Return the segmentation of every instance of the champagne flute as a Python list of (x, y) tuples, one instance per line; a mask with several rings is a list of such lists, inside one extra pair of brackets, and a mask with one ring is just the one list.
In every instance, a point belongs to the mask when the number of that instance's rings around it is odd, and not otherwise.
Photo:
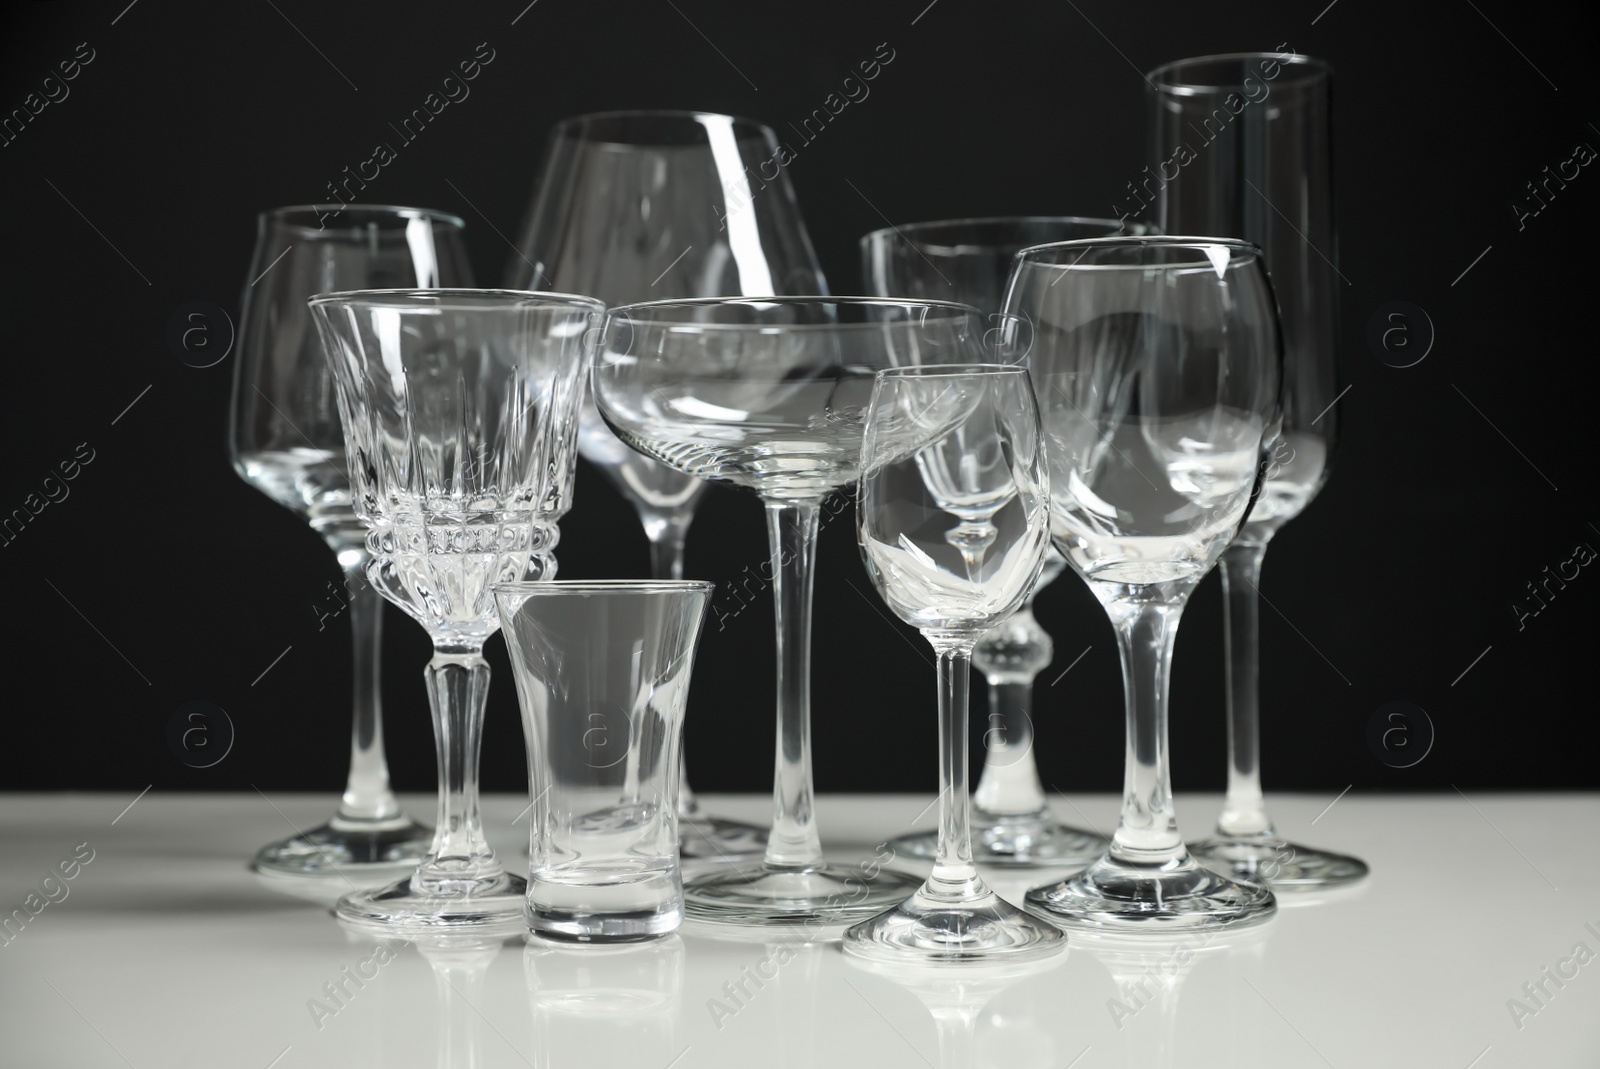
[[(581, 115), (561, 121), (551, 132), (536, 194), (507, 276), (513, 289), (546, 288), (592, 295), (612, 306), (644, 301), (717, 296), (824, 293), (828, 292), (785, 171), (773, 164), (780, 147), (773, 131), (747, 119), (704, 112), (642, 110)], [(706, 482), (626, 447), (608, 430), (585, 391), (578, 448), (635, 507), (650, 545), (653, 579), (683, 579), (684, 542)], [(680, 852), (685, 859), (716, 862), (758, 857), (766, 844), (764, 829), (702, 813), (689, 785), (685, 767), (679, 774)]]
[(425, 209), (339, 204), (280, 208), (260, 214), (256, 244), (243, 299), (230, 420), (230, 452), (236, 472), (273, 500), (304, 517), (336, 554), (344, 574), (354, 643), (354, 690), (350, 769), (340, 805), (331, 820), (300, 835), (264, 846), (253, 863), (261, 873), (320, 876), (369, 872), (379, 877), (416, 864), (426, 853), (434, 832), (407, 817), (391, 790), (384, 752), (379, 686), (382, 598), (366, 579), (366, 532), (353, 510), (335, 389), (305, 300), (323, 290), (413, 286), (425, 288), (472, 284), (458, 218)]
[(1028, 892), (1029, 903), (1068, 924), (1114, 929), (1211, 927), (1264, 921), (1277, 908), (1270, 890), (1208, 870), (1189, 855), (1176, 825), (1167, 744), (1167, 712), (1171, 653), (1180, 614), (1195, 586), (1220, 557), (1246, 519), (1280, 420), (1282, 344), (1273, 294), (1256, 246), (1222, 238), (1148, 237), (1093, 239), (1038, 247), (1020, 252), (1005, 302), (1008, 353), (1022, 346), (1037, 391), (1049, 458), (1052, 532), (1056, 544), (1105, 608), (1117, 634), (1127, 694), (1127, 743), (1124, 800), (1119, 824), (1107, 853), (1074, 877)]

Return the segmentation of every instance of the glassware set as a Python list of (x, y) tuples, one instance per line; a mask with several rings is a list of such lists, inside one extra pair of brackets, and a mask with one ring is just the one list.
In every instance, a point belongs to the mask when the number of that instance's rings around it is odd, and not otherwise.
[[(1275, 890), (1329, 886), (1361, 877), (1361, 861), (1287, 845), (1266, 818), (1257, 770), (1255, 586), (1266, 541), (1321, 488), (1335, 434), (1331, 266), (1312, 239), (1333, 240), (1326, 165), (1328, 69), (1305, 58), (1237, 56), (1179, 62), (1152, 73), (1155, 141), (1277, 59), (1282, 108), (1257, 110), (1163, 197), (1157, 226), (1068, 216), (958, 220), (879, 230), (860, 243), (870, 297), (829, 297), (785, 176), (753, 190), (747, 165), (776, 147), (765, 126), (707, 113), (630, 112), (578, 117), (557, 127), (507, 291), (449, 287), (466, 275), (457, 220), (422, 210), (343, 207), (341, 225), (318, 230), (326, 209), (286, 209), (263, 216), (257, 281), (284, 272), (259, 298), (248, 285), (232, 441), (241, 472), (324, 533), (350, 575), (424, 625), (436, 651), (426, 673), (439, 757), (438, 824), (425, 856), (388, 790), (373, 691), (360, 674), (377, 650), (358, 641), (356, 744), (346, 805), (328, 829), (262, 851), (257, 867), (313, 875), (356, 864), (419, 862), (409, 878), (344, 895), (335, 910), (345, 924), (380, 932), (487, 933), (522, 926), (548, 941), (603, 944), (658, 939), (688, 921), (755, 933), (839, 927), (845, 952), (870, 964), (1044, 962), (1066, 947), (1065, 927), (1115, 933), (1254, 925), (1275, 913)], [(871, 583), (894, 615), (921, 631), (936, 652), (940, 787), (937, 831), (895, 841), (933, 864), (925, 880), (889, 866), (863, 873), (829, 862), (815, 821), (810, 736), (810, 637), (819, 507), (826, 494), (857, 483), (857, 538)], [(700, 490), (710, 481), (749, 490), (765, 505), (775, 600), (777, 741), (770, 831), (702, 816), (685, 781), (681, 736), (692, 665), (712, 586), (682, 579), (682, 545)], [(1070, 566), (1104, 607), (1118, 637), (1126, 692), (1127, 743), (1122, 817), (1110, 841), (1052, 818), (1032, 755), (1032, 684), (1053, 650), (1029, 609), (1039, 589)], [(1176, 827), (1167, 739), (1170, 662), (1179, 617), (1196, 584), (1222, 560), (1228, 607), (1229, 795), (1216, 836), (1188, 847)], [(478, 750), (489, 672), (481, 649), (497, 629), (506, 635), (524, 725), (531, 797), (529, 877), (508, 873), (484, 839), (478, 808)], [(580, 451), (633, 499), (653, 548), (652, 580), (557, 580), (554, 554)], [(968, 676), (975, 662), (989, 681), (993, 741), (978, 788), (968, 790)], [(978, 863), (1068, 871), (1013, 905), (987, 887)], [(1251, 196), (1304, 222), (1293, 242)], [(283, 264), (264, 262), (289, 237), (311, 249)], [(528, 289), (559, 284), (590, 296)]]

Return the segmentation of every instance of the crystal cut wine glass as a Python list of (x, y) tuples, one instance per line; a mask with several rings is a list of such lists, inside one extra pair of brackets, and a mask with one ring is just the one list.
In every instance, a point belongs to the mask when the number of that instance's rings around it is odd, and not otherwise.
[(1184, 848), (1173, 805), (1166, 735), (1170, 661), (1178, 620), (1189, 596), (1243, 525), (1279, 427), (1282, 345), (1274, 297), (1256, 246), (1222, 238), (1148, 237), (1077, 240), (1020, 252), (1005, 305), (1008, 353), (1022, 351), (1037, 391), (1050, 468), (1052, 534), (1057, 546), (1107, 611), (1118, 637), (1127, 696), (1127, 742), (1124, 798), (1120, 821), (1107, 853), (1074, 877), (1028, 892), (1028, 902), (1069, 924), (1118, 929), (1208, 927), (1256, 922), (1275, 912), (1275, 899), (1265, 886), (1238, 882), (1201, 865)]
[[(1054, 659), (1053, 641), (1032, 614), (1034, 598), (1067, 567), (1064, 558), (1051, 552), (1026, 604), (1002, 624), (983, 635), (973, 650), (972, 661), (989, 683), (989, 716), (984, 738), (985, 761), (973, 794), (973, 854), (982, 863), (1020, 866), (1085, 864), (1101, 855), (1108, 842), (1102, 835), (1059, 822), (1050, 811), (1034, 753), (1033, 689), (1036, 678)], [(951, 300), (977, 307), (991, 324), (997, 324), (1014, 255), (1026, 247), (1061, 241), (1152, 232), (1148, 224), (1078, 216), (1002, 216), (908, 223), (871, 232), (859, 240), (866, 291), (877, 295)], [(937, 830), (904, 835), (890, 843), (899, 855), (933, 858), (937, 849)]]
[(843, 937), (846, 952), (891, 961), (962, 962), (1020, 960), (1058, 953), (1067, 943), (1060, 929), (1011, 905), (990, 890), (978, 873), (971, 848), (967, 721), (968, 677), (973, 646), (982, 635), (1022, 607), (1050, 549), (1049, 484), (1037, 409), (1027, 372), (1018, 366), (958, 365), (886, 369), (878, 373), (866, 419), (857, 510), (858, 541), (875, 588), (897, 616), (923, 633), (937, 654), (940, 755), (939, 842), (932, 873), (913, 895), (886, 913), (852, 927)]
[(864, 883), (852, 871), (826, 864), (814, 818), (809, 734), (810, 610), (820, 504), (827, 493), (855, 481), (859, 467), (863, 421), (875, 372), (889, 366), (968, 362), (982, 358), (982, 323), (974, 310), (962, 305), (852, 297), (772, 297), (656, 302), (611, 309), (597, 355), (591, 383), (598, 410), (621, 439), (634, 448), (695, 477), (726, 482), (754, 491), (765, 502), (776, 606), (778, 724), (773, 825), (762, 865), (702, 874), (684, 887), (687, 917), (758, 925), (839, 924), (870, 917), (904, 898), (919, 881), (886, 868)]
[(235, 469), (247, 482), (307, 520), (337, 555), (344, 577), (344, 590), (353, 637), (354, 685), (350, 767), (337, 813), (327, 823), (262, 848), (252, 866), (264, 874), (298, 876), (393, 877), (425, 856), (434, 832), (406, 816), (391, 789), (385, 755), (379, 684), (382, 597), (367, 581), (366, 530), (354, 514), (335, 391), (306, 299), (320, 291), (365, 288), (471, 286), (472, 280), (458, 218), (421, 208), (331, 204), (279, 208), (260, 214), (255, 248), (243, 297), (230, 420), (230, 451)]
[[(642, 110), (579, 115), (558, 123), (550, 134), (534, 200), (507, 274), (512, 288), (548, 288), (592, 295), (613, 306), (645, 301), (720, 296), (828, 293), (785, 169), (769, 180), (761, 169), (777, 156), (780, 145), (772, 129), (750, 120), (706, 112)], [(600, 418), (586, 390), (578, 450), (635, 506), (650, 545), (653, 579), (683, 579), (685, 540), (706, 483), (623, 445)], [(714, 862), (759, 857), (766, 844), (764, 829), (703, 813), (683, 772), (679, 777), (680, 852), (687, 861)]]
[(525, 880), (506, 872), (483, 836), (478, 795), (479, 744), (490, 670), (481, 650), (500, 625), (490, 588), (494, 583), (554, 577), (557, 522), (569, 506), (579, 382), (602, 304), (585, 296), (486, 290), (394, 290), (323, 294), (310, 301), (337, 386), (357, 515), (368, 528), (369, 581), (428, 631), (435, 651), (426, 673), (440, 766), (438, 824), (431, 850), (410, 878), (384, 888), (350, 893), (336, 906), (340, 919), (377, 928), (465, 929), (521, 925)]
[(1288, 842), (1275, 829), (1265, 808), (1260, 776), (1258, 593), (1263, 556), (1274, 534), (1315, 499), (1330, 473), (1338, 432), (1337, 313), (1337, 245), (1333, 214), (1331, 144), (1331, 68), (1308, 56), (1261, 53), (1202, 57), (1166, 64), (1148, 75), (1149, 131), (1158, 152), (1169, 153), (1189, 139), (1189, 123), (1201, 124), (1232, 93), (1256, 99), (1209, 141), (1203, 154), (1162, 186), (1156, 204), (1163, 226), (1176, 232), (1227, 235), (1259, 244), (1279, 298), (1285, 340), (1283, 437), (1268, 464), (1265, 484), (1244, 528), (1223, 558), (1229, 773), (1225, 804), (1213, 837), (1189, 845), (1197, 857), (1242, 879), (1266, 880), (1280, 890), (1334, 887), (1362, 878), (1369, 870), (1361, 860)]

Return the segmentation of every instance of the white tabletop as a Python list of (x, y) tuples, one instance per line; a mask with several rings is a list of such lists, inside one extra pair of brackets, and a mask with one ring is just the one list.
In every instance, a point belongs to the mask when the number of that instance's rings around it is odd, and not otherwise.
[[(285, 1069), (314, 1066), (589, 1067), (601, 1068), (994, 1066), (1009, 1069), (1259, 1065), (1345, 1069), (1600, 1067), (1600, 796), (1381, 796), (1273, 797), (1270, 810), (1289, 839), (1355, 854), (1373, 867), (1362, 888), (1320, 901), (1281, 894), (1279, 915), (1249, 937), (1221, 938), (1193, 953), (1201, 937), (1104, 947), (1074, 933), (1060, 966), (1022, 978), (934, 970), (920, 989), (857, 968), (832, 942), (784, 949), (686, 934), (631, 948), (525, 948), (520, 939), (476, 949), (405, 946), (388, 962), (373, 960), (374, 945), (346, 934), (321, 904), (271, 890), (245, 867), (256, 846), (327, 817), (330, 797), (148, 794), (127, 808), (132, 795), (8, 795), (0, 805), (0, 909), (30, 916), (0, 949), (0, 1066)], [(850, 862), (910, 826), (931, 799), (911, 796), (822, 796), (817, 813), (832, 855)], [(520, 863), (526, 824), (511, 824), (526, 799), (499, 795), (484, 802), (492, 844)], [(1056, 800), (1061, 817), (1110, 831), (1117, 801), (1106, 795)], [(770, 803), (743, 796), (703, 798), (708, 810), (760, 821)], [(1207, 831), (1219, 799), (1180, 796), (1180, 813), (1191, 835)], [(991, 875), (1009, 899), (1052, 874)], [(73, 878), (40, 885), (65, 860)], [(406, 799), (413, 814), (431, 814), (428, 798)], [(344, 996), (332, 1002), (323, 986), (343, 982)], [(370, 980), (345, 979), (361, 963)]]

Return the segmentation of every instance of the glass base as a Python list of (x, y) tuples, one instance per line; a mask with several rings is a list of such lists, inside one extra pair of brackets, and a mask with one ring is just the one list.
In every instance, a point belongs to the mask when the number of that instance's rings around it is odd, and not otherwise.
[(1066, 950), (1067, 936), (1060, 929), (1008, 903), (978, 883), (979, 894), (969, 899), (955, 899), (929, 893), (926, 885), (906, 901), (887, 912), (852, 927), (844, 935), (842, 950), (852, 955), (885, 963), (914, 962), (929, 964), (1028, 961), (1052, 956)]
[(1056, 883), (1028, 891), (1026, 901), (1062, 924), (1096, 929), (1177, 931), (1256, 924), (1268, 919), (1277, 911), (1273, 893), (1263, 885), (1235, 881), (1203, 866), (1185, 853), (1159, 866), (1122, 862), (1107, 854), (1082, 872)]
[(535, 908), (530, 902), (524, 910), (524, 920), (532, 935), (563, 943), (593, 943), (602, 944), (640, 942), (672, 934), (679, 928), (683, 918), (682, 907), (659, 910), (641, 910), (625, 913), (611, 913), (603, 914), (546, 908)]
[(715, 817), (699, 816), (691, 818), (679, 815), (679, 857), (685, 862), (717, 863), (726, 862), (750, 862), (759, 860), (766, 850), (768, 835), (767, 829), (753, 825)]
[(348, 925), (374, 932), (416, 931), (429, 932), (458, 932), (500, 930), (515, 931), (523, 928), (526, 882), (522, 877), (505, 873), (480, 881), (452, 881), (445, 890), (413, 888), (414, 876), (384, 887), (355, 891), (340, 898), (335, 908), (337, 918)]
[[(1110, 842), (1100, 835), (1049, 820), (1012, 820), (975, 811), (973, 815), (972, 842), (973, 860), (979, 864), (1024, 867), (1049, 867), (1086, 865), (1105, 854)], [(932, 860), (937, 854), (938, 836), (936, 831), (909, 834), (890, 842), (897, 856), (910, 856)]]
[(311, 877), (338, 877), (342, 874), (356, 880), (378, 874), (380, 879), (398, 874), (408, 868), (414, 868), (430, 851), (434, 835), (433, 831), (402, 815), (396, 819), (377, 822), (361, 822), (338, 818), (300, 835), (264, 846), (255, 856), (251, 867), (258, 872)]
[(684, 890), (685, 914), (688, 918), (724, 924), (771, 927), (823, 927), (858, 923), (899, 904), (921, 885), (921, 878), (884, 868), (869, 880), (856, 869), (824, 865), (793, 869), (763, 864), (755, 867), (723, 867), (686, 882)]
[(1316, 850), (1288, 842), (1278, 836), (1225, 836), (1220, 835), (1188, 845), (1189, 852), (1203, 864), (1236, 880), (1253, 883), (1265, 883), (1281, 891), (1307, 890), (1340, 886), (1360, 880), (1368, 874), (1368, 866), (1358, 858)]

